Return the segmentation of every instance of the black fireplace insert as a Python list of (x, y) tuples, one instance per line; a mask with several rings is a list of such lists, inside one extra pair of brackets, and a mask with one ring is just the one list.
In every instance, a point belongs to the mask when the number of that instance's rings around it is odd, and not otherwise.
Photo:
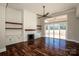
[(28, 44), (33, 44), (34, 42), (34, 34), (28, 34)]

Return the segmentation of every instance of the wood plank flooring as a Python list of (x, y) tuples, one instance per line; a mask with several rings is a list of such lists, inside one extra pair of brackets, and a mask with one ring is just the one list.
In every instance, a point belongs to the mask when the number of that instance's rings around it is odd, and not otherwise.
[(73, 56), (71, 55), (76, 56), (74, 55), (78, 56), (79, 56), (79, 45), (77, 43), (66, 41), (66, 48), (65, 49), (55, 48), (53, 47), (55, 46), (49, 47), (51, 46), (46, 46), (45, 40), (47, 39), (44, 38), (38, 38), (40, 39), (36, 39), (34, 43), (30, 44), (27, 43), (29, 42), (24, 42), (13, 44), (5, 47), (8, 49), (4, 52), (0, 53), (0, 56), (66, 56), (70, 55)]

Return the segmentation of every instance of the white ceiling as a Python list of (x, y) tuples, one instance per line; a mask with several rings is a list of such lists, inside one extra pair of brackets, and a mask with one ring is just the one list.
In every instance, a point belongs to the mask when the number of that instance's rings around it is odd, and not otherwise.
[(46, 7), (46, 12), (49, 12), (50, 14), (61, 11), (72, 8), (76, 7), (78, 4), (79, 3), (9, 3), (8, 7), (11, 7), (19, 9), (26, 9), (35, 13), (42, 14), (42, 6), (45, 5)]

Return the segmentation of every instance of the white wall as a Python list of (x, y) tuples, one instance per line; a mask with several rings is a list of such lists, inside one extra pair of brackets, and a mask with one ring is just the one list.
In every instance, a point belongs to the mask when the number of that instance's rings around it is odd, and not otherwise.
[(12, 22), (10, 21), (15, 22), (17, 22), (22, 23), (23, 19), (22, 21), (22, 11), (20, 10), (9, 7), (7, 7), (6, 10), (6, 21)]
[(79, 19), (76, 18), (76, 12), (75, 11), (73, 12), (68, 14), (68, 35), (67, 33), (68, 40), (74, 41), (79, 43)]
[(36, 29), (37, 27), (36, 28), (37, 22), (37, 18), (36, 14), (35, 14), (32, 12), (25, 10), (24, 11), (24, 29)]
[(5, 19), (5, 7), (4, 6), (0, 6), (0, 19)]
[[(23, 38), (23, 29), (7, 29), (5, 30), (6, 40), (6, 45), (8, 45), (21, 42), (24, 41)], [(6, 21), (9, 22), (22, 23), (23, 23), (22, 15), (22, 11), (20, 10), (9, 7), (7, 8), (6, 9)], [(23, 25), (9, 24), (4, 25), (7, 27), (5, 28), (23, 28)]]
[(24, 15), (23, 19), (24, 17), (24, 41), (27, 41), (27, 34), (35, 34), (37, 32), (35, 31), (25, 31), (25, 29), (37, 29), (37, 18), (36, 14), (27, 10), (24, 10), (23, 14), (24, 12), (23, 17)]
[(6, 50), (5, 45), (6, 45), (5, 42), (5, 7), (4, 6), (0, 6), (0, 52), (2, 52)]

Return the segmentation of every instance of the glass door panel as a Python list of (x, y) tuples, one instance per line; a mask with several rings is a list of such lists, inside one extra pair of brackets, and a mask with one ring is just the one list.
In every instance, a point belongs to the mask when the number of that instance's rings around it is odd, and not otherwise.
[(60, 27), (58, 26), (61, 26), (57, 23), (55, 23), (54, 26), (54, 48), (59, 48), (59, 31)]
[(67, 26), (66, 22), (62, 22), (61, 24), (60, 22), (60, 39), (66, 39), (66, 24)]
[(58, 38), (59, 40), (59, 27), (60, 29), (59, 24), (54, 24), (54, 38)]
[(54, 38), (60, 39), (59, 38), (59, 30), (54, 30)]
[(60, 39), (66, 39), (66, 30), (60, 30)]
[(50, 32), (49, 31), (49, 25), (46, 25), (45, 28), (45, 37), (49, 37)]
[(50, 24), (50, 38), (53, 38), (54, 36), (53, 24)]
[(47, 45), (50, 49), (51, 47), (63, 49), (67, 46), (66, 45), (65, 40), (62, 39), (66, 39), (66, 31), (67, 23), (65, 22), (58, 22), (60, 23), (55, 23), (46, 25), (45, 30), (45, 37), (47, 37), (46, 40), (46, 47)]

